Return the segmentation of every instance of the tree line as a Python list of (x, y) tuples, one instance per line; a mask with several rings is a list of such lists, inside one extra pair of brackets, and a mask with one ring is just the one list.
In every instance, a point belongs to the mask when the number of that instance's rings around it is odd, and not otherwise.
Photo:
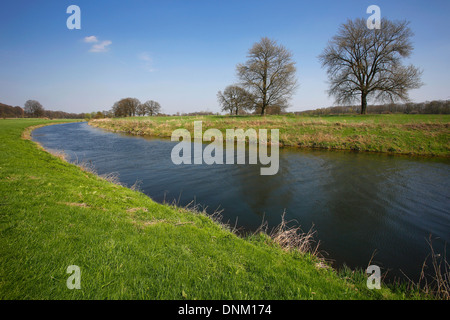
[(0, 103), (0, 117), (5, 118), (23, 118), (24, 116), (24, 111), (22, 107), (16, 106), (15, 107)]
[(5, 118), (36, 118), (65, 119), (85, 119), (115, 117), (140, 116), (150, 115), (151, 116), (161, 113), (161, 106), (158, 102), (151, 100), (141, 103), (137, 98), (125, 98), (115, 103), (110, 111), (100, 111), (88, 113), (71, 113), (59, 111), (46, 110), (38, 100), (27, 100), (24, 105), (24, 109), (16, 105), (15, 107), (0, 103), (0, 117)]
[(0, 118), (34, 118), (43, 117), (51, 119), (82, 119), (86, 118), (91, 114), (81, 113), (70, 113), (62, 111), (58, 111), (46, 110), (38, 101), (34, 100), (28, 100), (25, 104), (23, 109), (19, 106), (12, 106), (0, 103)]
[[(435, 100), (431, 101), (416, 103), (411, 102), (405, 103), (390, 103), (378, 105), (367, 105), (367, 113), (374, 114), (405, 113), (403, 114), (450, 114), (450, 100)], [(361, 106), (349, 105), (347, 106), (339, 106), (323, 108), (319, 108), (314, 110), (308, 110), (299, 112), (295, 112), (295, 114), (308, 115), (321, 115), (344, 114), (352, 114), (359, 113)]]

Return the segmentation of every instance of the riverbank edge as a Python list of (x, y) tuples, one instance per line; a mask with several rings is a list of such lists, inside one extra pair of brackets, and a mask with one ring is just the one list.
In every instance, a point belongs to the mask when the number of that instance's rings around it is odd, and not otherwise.
[[(307, 141), (295, 140), (295, 143), (282, 141), (278, 144), (280, 148), (288, 149), (301, 149), (318, 150), (339, 151), (372, 153), (399, 156), (423, 157), (450, 158), (450, 153), (449, 148), (447, 145), (446, 150), (438, 153), (434, 152), (418, 152), (418, 150), (404, 152), (395, 145), (388, 144), (380, 147), (380, 145), (376, 146), (376, 150), (371, 150), (372, 146), (367, 146), (363, 144), (355, 143), (350, 143), (338, 135), (333, 135), (334, 142), (330, 144), (322, 141)], [(111, 132), (127, 134), (138, 136), (144, 136), (158, 138), (170, 139), (171, 135), (168, 133), (162, 133), (155, 134), (146, 132), (145, 128), (139, 127), (113, 128), (110, 126), (104, 124), (108, 122), (111, 124), (116, 120), (95, 119), (88, 121), (88, 124), (94, 127), (106, 130)], [(116, 121), (129, 121), (130, 123), (136, 119), (125, 120), (120, 119)], [(378, 137), (381, 142), (386, 137)], [(205, 117), (201, 116), (198, 120), (202, 120)], [(191, 140), (194, 140), (192, 132), (191, 134)], [(179, 127), (172, 127), (173, 131)], [(208, 127), (202, 129), (204, 130), (211, 129)], [(192, 119), (192, 122), (197, 121), (196, 119)], [(242, 128), (245, 130), (249, 128)], [(282, 135), (280, 131), (280, 138)]]
[[(338, 276), (337, 281), (342, 281), (342, 284), (347, 283), (343, 286), (357, 287), (361, 288), (361, 285), (365, 282), (365, 277), (363, 271), (354, 271), (346, 270), (346, 274), (344, 277)], [(44, 123), (25, 127), (21, 135), (22, 139), (31, 141), (39, 149), (54, 156), (48, 151), (43, 148), (40, 144), (35, 141), (31, 140), (31, 132), (39, 127), (55, 124), (66, 123), (70, 121), (60, 122)], [(390, 290), (386, 288), (381, 295), (377, 294), (376, 293), (382, 293), (375, 291), (366, 291), (367, 297), (364, 293), (360, 298), (369, 299), (376, 298), (374, 299), (386, 298), (395, 299), (404, 298), (405, 291), (399, 295), (398, 294), (393, 294)], [(267, 235), (262, 235), (262, 244), (260, 239), (255, 239), (254, 237), (248, 238), (243, 240), (252, 244), (273, 247), (278, 247), (272, 240), (267, 238)], [(235, 237), (236, 235), (220, 222), (211, 218), (210, 216), (206, 216), (209, 219), (221, 229), (227, 229), (226, 232), (231, 232)], [(193, 213), (192, 212), (183, 208), (178, 208), (174, 206), (163, 204), (169, 210), (180, 210), (187, 214)], [(101, 179), (101, 177), (94, 175), (89, 178), (89, 173), (84, 172), (78, 167), (80, 173), (84, 174), (87, 179), (94, 177), (96, 179)], [(305, 258), (316, 264), (321, 261), (314, 258), (311, 260), (310, 256)], [(326, 272), (336, 273), (336, 270), (332, 269), (329, 267), (325, 267)], [(354, 275), (358, 275), (353, 279), (348, 275)], [(325, 277), (329, 277), (331, 274), (324, 273)], [(136, 196), (142, 194), (136, 191), (131, 192), (136, 192)], [(200, 212), (195, 212), (196, 215), (203, 214)], [(59, 160), (64, 161), (66, 160), (59, 157)], [(281, 247), (278, 249), (284, 252)], [(148, 197), (148, 201), (153, 201)], [(414, 298), (417, 298), (414, 293), (413, 294)], [(119, 186), (120, 189), (123, 186)], [(375, 293), (374, 295), (370, 293)]]

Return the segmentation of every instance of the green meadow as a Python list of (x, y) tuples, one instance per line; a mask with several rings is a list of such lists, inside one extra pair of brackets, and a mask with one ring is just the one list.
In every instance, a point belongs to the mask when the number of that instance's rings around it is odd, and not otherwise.
[[(45, 151), (23, 133), (30, 126), (53, 124), (57, 120), (29, 119), (7, 120), (0, 121), (0, 299), (253, 299), (414, 299), (427, 297), (403, 286), (382, 285), (382, 290), (369, 290), (366, 286), (366, 275), (361, 271), (337, 271), (327, 266), (314, 255), (294, 249), (286, 249), (264, 232), (243, 237), (237, 236), (229, 228), (201, 212), (157, 203), (141, 193), (111, 182)], [(69, 265), (79, 266), (81, 271), (81, 289), (68, 289), (66, 282), (70, 275), (66, 272)], [(292, 123), (299, 120), (286, 117), (273, 117), (275, 126), (283, 122)], [(320, 121), (334, 127), (336, 119), (309, 119), (304, 122)], [(446, 123), (440, 117), (430, 118), (426, 120), (439, 126)], [(190, 119), (175, 118), (173, 128)], [(346, 124), (356, 124), (358, 118), (345, 117)], [(218, 126), (219, 120), (213, 116), (204, 119)], [(171, 123), (166, 119), (155, 118), (154, 123)], [(445, 154), (445, 147), (429, 146)], [(377, 129), (378, 118), (374, 117), (370, 122)], [(240, 118), (225, 118), (226, 121), (246, 121)], [(264, 120), (256, 118), (252, 121), (269, 121), (269, 116)], [(411, 124), (410, 120), (404, 119), (404, 123)]]

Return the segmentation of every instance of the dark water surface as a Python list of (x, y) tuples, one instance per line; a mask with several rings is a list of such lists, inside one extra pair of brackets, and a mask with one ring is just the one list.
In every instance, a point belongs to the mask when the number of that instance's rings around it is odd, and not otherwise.
[(366, 267), (375, 249), (376, 254), (372, 263), (389, 270), (388, 276), (402, 275), (400, 271), (417, 281), (422, 264), (430, 251), (426, 240), (432, 233), (434, 250), (443, 254), (445, 243), (450, 241), (450, 161), (446, 159), (398, 156), (381, 154), (315, 150), (280, 150), (280, 168), (278, 174), (271, 176), (261, 176), (259, 165), (174, 165), (171, 160), (171, 150), (176, 143), (169, 140), (144, 138), (117, 134), (91, 127), (85, 123), (71, 123), (38, 128), (33, 133), (33, 139), (39, 142), (47, 149), (63, 150), (71, 160), (92, 162), (98, 174), (117, 172), (121, 181), (129, 186), (140, 180), (142, 191), (158, 202), (178, 200), (180, 205), (185, 205), (192, 201), (207, 206), (207, 211), (213, 212), (217, 208), (222, 209), (223, 220), (239, 227), (249, 230), (255, 230), (265, 218), (271, 227), (278, 225), (284, 211), (288, 220), (295, 219), (305, 232), (313, 225), (321, 244), (320, 248), (328, 253), (327, 257), (336, 261), (336, 265), (346, 264), (351, 267)]

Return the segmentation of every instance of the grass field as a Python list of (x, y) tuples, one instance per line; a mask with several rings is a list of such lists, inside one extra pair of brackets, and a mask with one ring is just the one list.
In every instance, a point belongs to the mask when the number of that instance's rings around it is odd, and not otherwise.
[[(315, 257), (295, 250), (286, 251), (264, 233), (241, 238), (207, 216), (181, 208), (156, 203), (143, 194), (112, 183), (48, 153), (38, 147), (34, 142), (22, 138), (23, 131), (29, 126), (54, 123), (56, 121), (31, 119), (0, 120), (0, 284), (0, 299), (389, 299), (424, 298), (415, 292), (402, 289), (394, 290), (384, 285), (381, 290), (369, 290), (366, 286), (366, 276), (361, 272), (346, 271), (341, 274), (332, 269), (320, 267)], [(65, 284), (69, 276), (66, 272), (68, 265), (78, 265), (81, 271), (81, 290), (69, 290)]]
[(133, 117), (129, 118), (94, 120), (90, 122), (91, 125), (118, 132), (125, 132), (137, 135), (147, 135), (159, 137), (170, 137), (173, 131), (178, 128), (185, 128), (193, 132), (193, 121), (203, 121), (203, 131), (214, 127), (225, 133), (226, 129), (240, 128), (245, 130), (249, 128), (260, 129), (279, 129), (281, 145), (291, 147), (319, 148), (407, 154), (450, 157), (450, 115), (428, 115), (384, 114), (382, 115), (367, 115), (297, 116), (290, 115), (276, 116), (233, 116), (161, 117)]

